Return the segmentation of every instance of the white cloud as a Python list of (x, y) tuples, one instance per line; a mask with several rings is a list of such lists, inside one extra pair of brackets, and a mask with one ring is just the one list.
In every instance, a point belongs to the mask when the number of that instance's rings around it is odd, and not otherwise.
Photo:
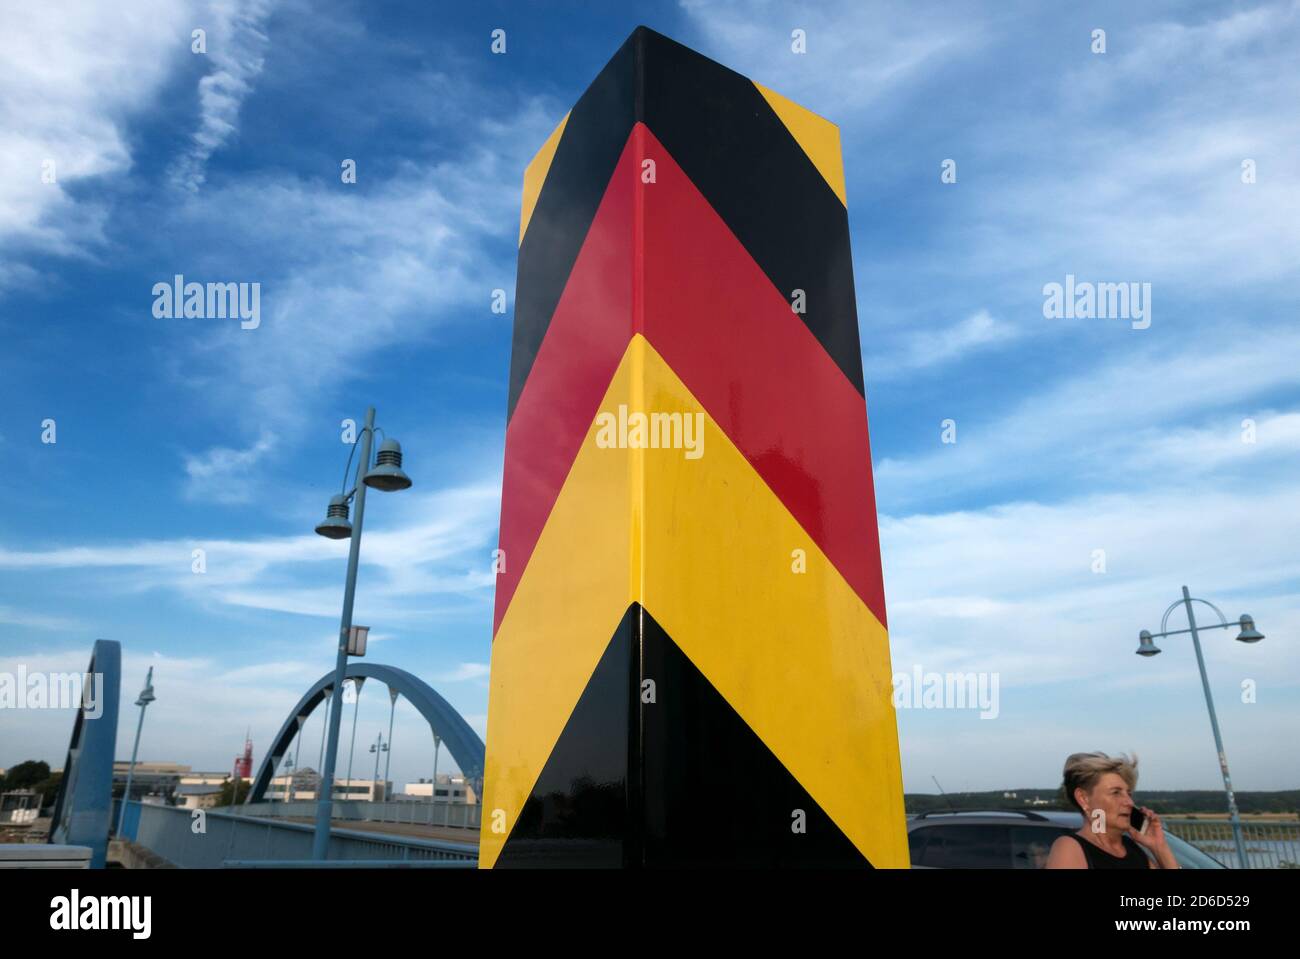
[[(17, 572), (98, 570), (94, 588), (139, 591), (168, 588), (197, 603), (277, 611), (301, 615), (337, 618), (341, 599), (342, 580), (321, 581), (320, 563), (338, 564), (347, 554), (348, 541), (329, 541), (313, 534), (251, 540), (187, 539), (27, 550), (0, 547), (0, 568)], [(499, 485), (489, 481), (427, 493), (412, 493), (395, 500), (384, 522), (367, 526), (361, 553), (362, 570), (368, 570), (366, 588), (358, 598), (358, 614), (391, 623), (428, 620), (433, 613), (420, 605), (433, 596), (462, 595), (486, 604), (494, 581), (490, 571), (491, 536), (498, 519)], [(206, 573), (192, 571), (194, 549), (203, 549)], [(130, 575), (122, 580), (103, 575), (113, 569)]]
[[(978, 12), (966, 10), (963, 16), (919, 15), (915, 7), (905, 4), (863, 4), (852, 1), (797, 5), (769, 0), (679, 0), (691, 26), (700, 34), (698, 44), (712, 57), (839, 123), (844, 116), (884, 108), (898, 91), (941, 64), (977, 48), (983, 29)], [(791, 49), (793, 29), (805, 30), (807, 53), (795, 54)]]
[(41, 629), (56, 630), (72, 630), (82, 628), (82, 624), (77, 620), (72, 618), (53, 616), (47, 614), (18, 609), (7, 605), (0, 605), (0, 622), (13, 625)]
[[(1111, 31), (1108, 52), (1100, 57), (1084, 52), (1062, 64), (1054, 95), (1042, 105), (997, 110), (955, 142), (964, 153), (963, 168), (977, 177), (943, 221), (944, 250), (924, 252), (951, 270), (1027, 293), (1070, 272), (1088, 280), (1153, 282), (1155, 297), (1166, 305), (1197, 294), (1238, 295), (1244, 285), (1289, 282), (1297, 273), (1292, 251), (1300, 245), (1300, 194), (1290, 186), (1300, 177), (1300, 117), (1293, 108), (1300, 91), (1300, 73), (1292, 67), (1300, 29), (1300, 4), (1280, 3), (1243, 11), (1228, 11), (1191, 26), (1171, 21), (1129, 23)], [(1250, 158), (1259, 165), (1255, 184), (1242, 183), (1242, 161)]]
[[(1252, 330), (1246, 337), (1229, 328), (1172, 352), (1152, 338), (1137, 349), (1020, 399), (1011, 409), (994, 416), (958, 416), (957, 443), (942, 445), (936, 423), (929, 452), (883, 458), (876, 465), (877, 498), (882, 511), (894, 513), (916, 508), (935, 497), (991, 489), (1009, 481), (1033, 481), (1072, 488), (1110, 488), (1140, 474), (1148, 482), (1179, 482), (1182, 466), (1197, 456), (1192, 439), (1180, 424), (1184, 417), (1223, 411), (1219, 448), (1226, 464), (1234, 460), (1223, 451), (1241, 443), (1240, 420), (1259, 415), (1253, 398), (1295, 384), (1295, 356), (1300, 354), (1300, 333), (1284, 328)], [(1295, 447), (1287, 438), (1295, 427), (1287, 417), (1275, 423), (1269, 419), (1259, 442), (1269, 444), (1266, 455), (1281, 456)], [(1158, 466), (1160, 452), (1172, 453), (1172, 459)], [(1198, 473), (1210, 465), (1208, 459), (1197, 466)]]
[(253, 486), (248, 480), (249, 471), (275, 447), (276, 437), (264, 433), (255, 444), (246, 449), (239, 450), (216, 446), (202, 454), (185, 456), (185, 470), (188, 477), (185, 493), (188, 498), (209, 500), (225, 504), (245, 503), (253, 499)]
[(486, 677), (490, 671), (487, 663), (477, 663), (461, 662), (455, 670), (436, 676), (436, 682), (455, 682)]
[(1021, 335), (1022, 330), (994, 317), (985, 309), (981, 309), (964, 320), (946, 329), (924, 329), (908, 334), (896, 348), (882, 352), (870, 351), (865, 358), (867, 366), (866, 375), (869, 382), (881, 382), (928, 367), (939, 366), (992, 346), (1010, 343)]
[(443, 324), (501, 321), (488, 311), (493, 288), (514, 292), (513, 238), (517, 235), (520, 172), (527, 162), (528, 147), (543, 141), (555, 122), (555, 111), (532, 99), (501, 120), (491, 111), (465, 122), (473, 124), (472, 147), (453, 158), (424, 164), (404, 160), (381, 180), (369, 181), (371, 167), (360, 161), (357, 186), (340, 183), (335, 167), (323, 182), (282, 175), (247, 174), (236, 181), (210, 184), (175, 212), (176, 228), (193, 237), (212, 276), (261, 282), (262, 324), (255, 330), (241, 330), (238, 324), (194, 326), (193, 349), (169, 359), (178, 382), (203, 388), (199, 397), (217, 409), (246, 411), (249, 430), (268, 423), (285, 436), (319, 402), (368, 369), (368, 360), (388, 347), (425, 344)]
[[(65, 255), (85, 253), (103, 241), (108, 207), (102, 198), (75, 199), (67, 188), (92, 178), (127, 174), (132, 164), (126, 127), (130, 120), (151, 104), (179, 56), (187, 51), (187, 27), (195, 5), (181, 0), (141, 0), (127, 4), (106, 4), (93, 0), (68, 0), (59, 4), (17, 3), (6, 5), (0, 37), (0, 62), (4, 63), (5, 78), (0, 92), (0, 251), (28, 249)], [(10, 255), (0, 255), (0, 286), (35, 281), (36, 272)], [(53, 161), (55, 183), (42, 183), (43, 163)]]
[(177, 159), (170, 172), (170, 178), (174, 185), (192, 192), (198, 190), (206, 178), (205, 166), (209, 157), (237, 135), (239, 111), (244, 100), (251, 92), (253, 84), (262, 71), (268, 39), (263, 32), (264, 24), (274, 5), (274, 0), (209, 0), (203, 27), (207, 32), (207, 54), (213, 68), (198, 83), (200, 109), (199, 124), (188, 151)]

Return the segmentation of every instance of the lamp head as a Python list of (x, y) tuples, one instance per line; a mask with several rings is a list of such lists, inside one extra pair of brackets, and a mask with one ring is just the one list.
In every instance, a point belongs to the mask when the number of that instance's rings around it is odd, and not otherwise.
[(1137, 655), (1148, 657), (1153, 656), (1161, 652), (1154, 642), (1150, 631), (1146, 630), (1141, 630), (1139, 636), (1140, 648), (1136, 651)]
[(1237, 637), (1238, 642), (1253, 643), (1263, 639), (1264, 635), (1256, 630), (1253, 618), (1248, 614), (1243, 614), (1240, 618), (1241, 631)]
[(152, 675), (153, 667), (149, 667), (145, 685), (138, 698), (135, 705), (143, 707), (156, 700), (152, 683)]
[(352, 534), (352, 528), (348, 517), (349, 511), (347, 497), (341, 494), (332, 496), (327, 510), (327, 516), (315, 527), (315, 531), (320, 535), (333, 539), (343, 539), (350, 538)]
[(400, 444), (397, 440), (386, 438), (381, 444), (376, 459), (376, 464), (363, 478), (362, 482), (368, 486), (383, 491), (397, 491), (409, 488), (413, 483), (402, 469), (402, 454)]

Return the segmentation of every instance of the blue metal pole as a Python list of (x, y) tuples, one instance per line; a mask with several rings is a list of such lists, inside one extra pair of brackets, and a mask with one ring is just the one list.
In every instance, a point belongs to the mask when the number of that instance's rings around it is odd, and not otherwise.
[[(358, 480), (356, 490), (356, 513), (353, 521), (346, 582), (333, 686), (334, 695), (339, 697), (346, 674), (348, 637), (351, 627), (364, 512), (366, 485)], [(329, 733), (321, 787), (318, 793), (317, 811), (313, 847), (313, 859), (324, 860), (328, 858), (333, 785), (342, 710), (335, 707), (329, 713)], [(359, 479), (369, 469), (375, 410), (369, 407), (361, 440)]]
[(356, 698), (354, 702), (354, 720), (351, 737), (351, 742), (347, 772), (345, 791), (345, 798), (350, 797), (357, 719), (359, 708), (359, 697), (364, 681), (362, 677), (357, 677), (352, 680)]
[(382, 747), (383, 745), (382, 730), (378, 736), (377, 743), (375, 747), (376, 759), (375, 758), (374, 783), (378, 783), (378, 769), (380, 757), (384, 751)]
[[(143, 700), (140, 704), (140, 714), (133, 749), (132, 755), (128, 769), (128, 774), (122, 799), (117, 827), (117, 835), (121, 837), (127, 801), (129, 801), (134, 767), (136, 763), (143, 722), (148, 702)], [(145, 686), (145, 690), (149, 690), (151, 686), (152, 667), (149, 667)]]
[(1189, 590), (1183, 585), (1182, 590), (1191, 632), (1216, 745), (1218, 758), (1227, 796), (1231, 823), (1241, 868), (1248, 868), (1246, 851), (1238, 811), (1232, 786), (1225, 752), (1212, 699), (1207, 673), (1200, 645)]
[(323, 762), (325, 742), (328, 724), (328, 716), (332, 699), (332, 691), (328, 690), (325, 693), (322, 733), (318, 760), (317, 773), (319, 776)]
[(384, 800), (388, 801), (390, 797), (387, 792), (391, 760), (391, 743), (392, 739), (393, 723), (395, 712), (395, 703), (398, 696), (398, 692), (389, 686), (390, 704), (389, 749), (385, 760)]

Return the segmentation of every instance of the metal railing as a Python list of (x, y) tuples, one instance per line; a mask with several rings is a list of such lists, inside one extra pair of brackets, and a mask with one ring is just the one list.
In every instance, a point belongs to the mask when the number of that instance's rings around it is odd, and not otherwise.
[[(349, 800), (334, 800), (331, 819), (335, 821), (359, 821), (461, 828), (476, 831), (480, 828), (482, 806), (460, 803), (435, 803), (412, 801), (376, 802)], [(272, 818), (314, 820), (317, 804), (313, 801), (294, 801), (290, 802), (264, 802), (240, 806), (240, 815)]]
[[(313, 825), (281, 821), (273, 817), (231, 813), (223, 810), (195, 810), (130, 802), (123, 828), (123, 838), (128, 838), (180, 868), (219, 868), (232, 863), (295, 861), (306, 867), (311, 865)], [(470, 868), (477, 866), (477, 846), (472, 844), (331, 828), (329, 861), (443, 861), (451, 868), (458, 866)]]
[[(1241, 827), (1246, 848), (1248, 868), (1274, 869), (1283, 868), (1300, 869), (1300, 822), (1269, 822), (1243, 821)], [(1230, 821), (1164, 817), (1162, 821), (1171, 833), (1188, 842), (1215, 858), (1230, 868), (1241, 868)]]

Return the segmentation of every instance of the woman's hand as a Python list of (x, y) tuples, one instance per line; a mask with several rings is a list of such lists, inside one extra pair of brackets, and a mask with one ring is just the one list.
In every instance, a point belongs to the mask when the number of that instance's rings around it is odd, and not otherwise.
[(1147, 807), (1139, 807), (1145, 816), (1148, 824), (1145, 834), (1129, 826), (1128, 835), (1140, 845), (1155, 852), (1160, 848), (1168, 845), (1159, 816)]
[(1148, 823), (1145, 835), (1130, 826), (1127, 833), (1133, 840), (1150, 851), (1161, 868), (1180, 868), (1169, 847), (1160, 817), (1148, 807), (1139, 807), (1144, 814)]

